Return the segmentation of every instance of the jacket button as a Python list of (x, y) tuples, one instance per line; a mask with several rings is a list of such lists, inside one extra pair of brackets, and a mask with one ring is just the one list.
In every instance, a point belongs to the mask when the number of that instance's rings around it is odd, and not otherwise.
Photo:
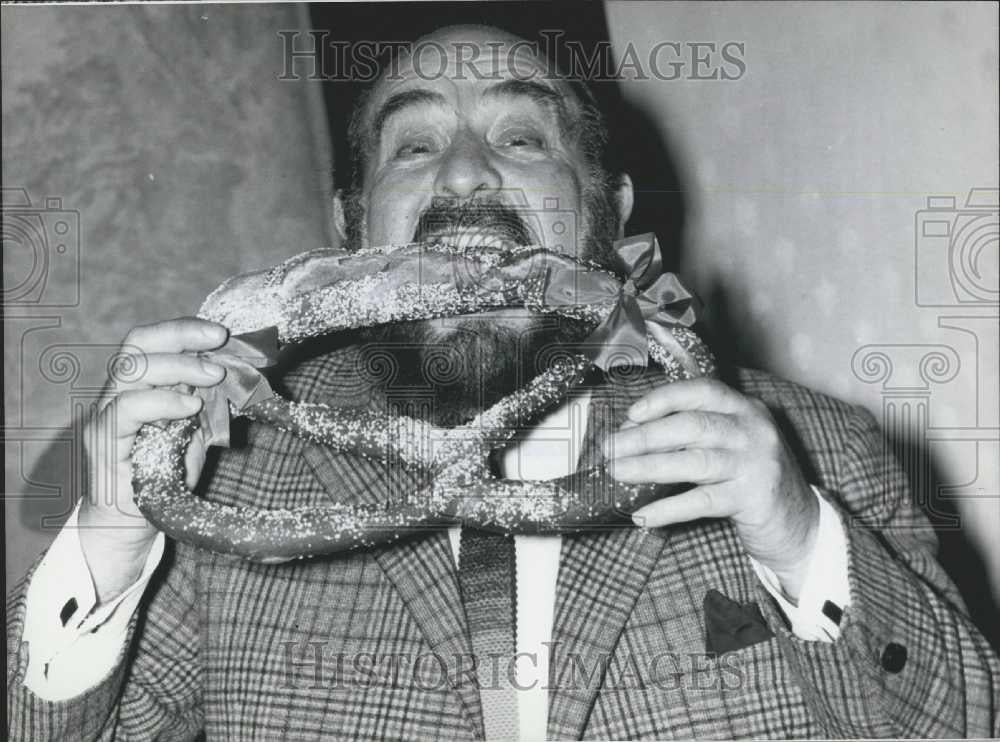
[(907, 658), (907, 650), (905, 646), (891, 641), (885, 648), (881, 657), (881, 666), (887, 672), (893, 674), (899, 673), (905, 665)]

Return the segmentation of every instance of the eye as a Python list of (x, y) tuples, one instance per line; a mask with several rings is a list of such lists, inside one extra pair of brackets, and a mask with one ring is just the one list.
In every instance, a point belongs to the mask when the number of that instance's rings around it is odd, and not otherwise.
[(395, 150), (394, 157), (398, 159), (402, 159), (424, 155), (431, 154), (436, 151), (436, 146), (433, 141), (426, 139), (407, 140)]
[(521, 135), (509, 138), (506, 146), (517, 147), (542, 147), (542, 142), (540, 138)]
[(516, 149), (525, 149), (544, 150), (546, 145), (544, 137), (532, 131), (520, 130), (514, 130), (505, 133), (499, 138), (498, 142), (501, 147)]

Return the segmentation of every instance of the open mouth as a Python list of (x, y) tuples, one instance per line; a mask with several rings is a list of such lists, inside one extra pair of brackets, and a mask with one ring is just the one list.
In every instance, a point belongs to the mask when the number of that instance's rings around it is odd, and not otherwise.
[(502, 250), (539, 243), (516, 210), (501, 204), (491, 203), (482, 203), (462, 206), (435, 205), (422, 215), (416, 227), (413, 242), (419, 242), (444, 244), (460, 249), (491, 248)]

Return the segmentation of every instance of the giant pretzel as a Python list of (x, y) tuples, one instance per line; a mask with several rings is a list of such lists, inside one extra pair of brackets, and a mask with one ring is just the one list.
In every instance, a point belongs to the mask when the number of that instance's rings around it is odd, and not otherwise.
[[(332, 502), (326, 506), (261, 509), (223, 505), (194, 496), (185, 486), (184, 452), (198, 423), (196, 419), (145, 425), (138, 433), (132, 456), (135, 503), (150, 522), (173, 538), (218, 552), (236, 554), (259, 562), (277, 562), (389, 542), (416, 528), (463, 523), (515, 533), (553, 533), (579, 531), (595, 524), (626, 523), (625, 513), (663, 494), (662, 486), (617, 483), (601, 467), (546, 481), (497, 480), (490, 472), (487, 456), (513, 438), (519, 426), (565, 398), (594, 364), (592, 357), (578, 354), (561, 359), (525, 386), (478, 415), (471, 423), (450, 429), (437, 428), (417, 419), (296, 402), (273, 396), (232, 412), (287, 430), (316, 443), (384, 462), (388, 460), (426, 472), (429, 484), (408, 502), (391, 508)], [(230, 279), (208, 297), (198, 316), (226, 325), (234, 336), (274, 326), (281, 344), (292, 344), (328, 333), (405, 321), (462, 315), (502, 307), (521, 306), (535, 312), (572, 317), (602, 327), (637, 311), (636, 290), (597, 266), (537, 248), (485, 249), (470, 253), (442, 245), (411, 245), (389, 252), (373, 250), (350, 254), (325, 249), (299, 255), (272, 269)], [(661, 325), (648, 322), (643, 351), (663, 368), (668, 381), (714, 374), (714, 361), (695, 333), (680, 323)], [(609, 344), (601, 367), (615, 366), (613, 342)], [(594, 285), (607, 295), (595, 302)]]

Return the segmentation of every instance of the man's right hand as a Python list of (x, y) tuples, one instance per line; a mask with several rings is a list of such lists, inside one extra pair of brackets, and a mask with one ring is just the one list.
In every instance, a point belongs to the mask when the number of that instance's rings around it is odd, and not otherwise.
[[(194, 353), (220, 348), (229, 337), (225, 326), (194, 318), (182, 318), (133, 328), (122, 343), (121, 354), (134, 357), (136, 372), (127, 381), (113, 378), (109, 380), (107, 397), (102, 401), (99, 413), (87, 423), (85, 440), (88, 472), (88, 490), (80, 505), (79, 534), (81, 546), (93, 579), (99, 603), (111, 601), (138, 578), (157, 532), (133, 503), (131, 452), (136, 433), (145, 423), (186, 418), (200, 411), (203, 399), (190, 393), (190, 387), (210, 387), (222, 381), (226, 370), (220, 365), (198, 358)], [(187, 486), (194, 488), (205, 462), (206, 448), (200, 429), (194, 435), (186, 456)]]

